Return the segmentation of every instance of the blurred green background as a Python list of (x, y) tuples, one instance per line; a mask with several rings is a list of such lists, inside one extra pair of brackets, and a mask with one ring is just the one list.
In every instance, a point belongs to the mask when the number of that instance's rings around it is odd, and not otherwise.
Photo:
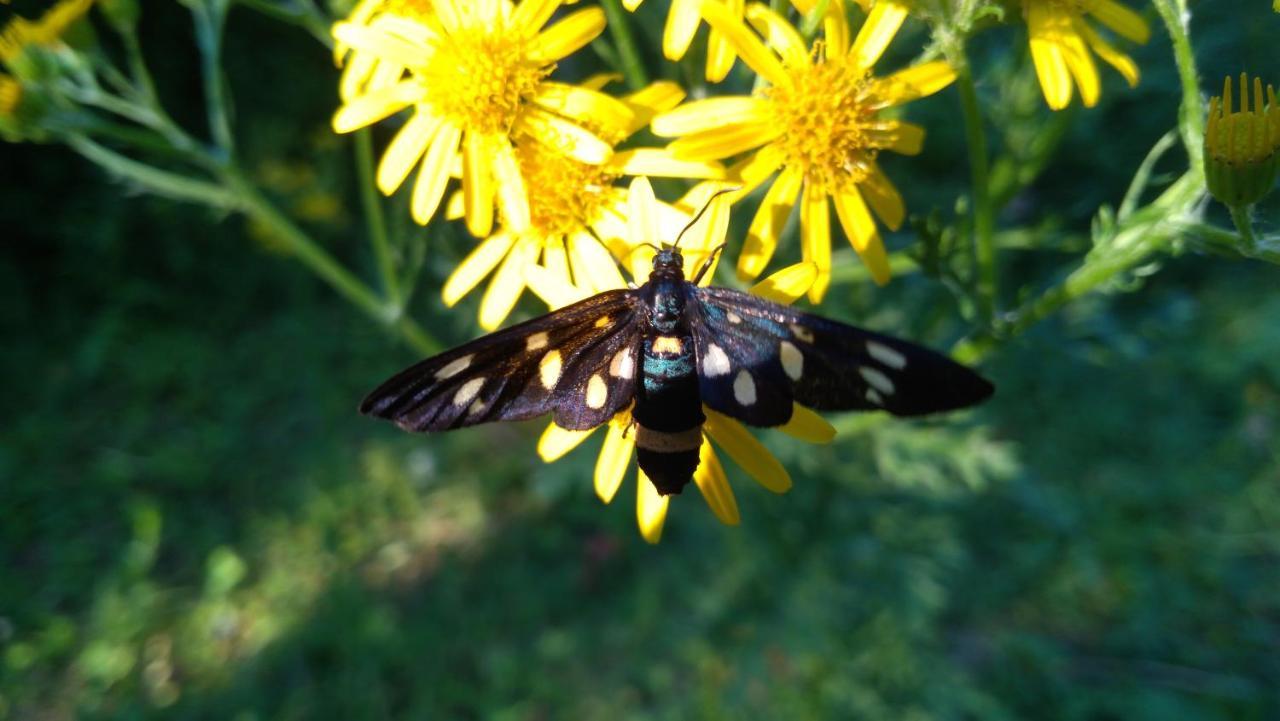
[[(760, 434), (794, 474), (795, 489), (775, 498), (730, 465), (744, 523), (721, 527), (694, 492), (675, 499), (662, 544), (648, 547), (635, 531), (632, 479), (609, 508), (596, 501), (589, 482), (598, 436), (563, 462), (544, 466), (533, 453), (540, 422), (415, 438), (355, 414), (361, 395), (415, 356), (279, 252), (269, 236), (237, 219), (130, 193), (60, 146), (1, 145), (0, 337), (6, 423), (0, 425), (0, 718), (447, 719), (1280, 719), (1280, 301), (1274, 268), (1184, 253), (1078, 304), (993, 352), (984, 368), (999, 393), (975, 413), (931, 421), (876, 423), (845, 416), (837, 443), (814, 449), (771, 432)], [(348, 141), (329, 132), (337, 74), (325, 48), (297, 30), (241, 8), (232, 13), (226, 55), (242, 155), (258, 180), (340, 258), (370, 270)], [(1168, 45), (1148, 7), (1156, 37), (1135, 53), (1145, 77), (1133, 92), (1108, 71), (1103, 107), (1073, 113), (1054, 163), (1005, 210), (1002, 225), (1033, 224), (1036, 249), (1004, 256), (1008, 294), (1044, 287), (1072, 265), (1099, 204), (1116, 204), (1147, 149), (1173, 125), (1178, 93)], [(881, 291), (844, 273), (821, 312), (943, 347), (965, 331), (952, 298), (935, 280), (908, 274)], [(1275, 41), (1280, 19), (1263, 2), (1198, 4), (1191, 27), (1207, 91), (1243, 68), (1280, 82)], [(949, 212), (968, 180), (954, 89), (909, 110), (931, 132), (924, 156), (887, 164), (915, 213)], [(978, 36), (979, 89), (991, 115), (1026, 113), (995, 151), (1055, 123), (1039, 100), (1019, 27)], [(180, 121), (202, 128), (188, 18), (177, 3), (146, 3), (141, 32), (160, 85)], [(437, 288), (470, 244), (458, 230), (417, 232), (428, 253), (413, 314), (450, 345), (475, 336), (474, 305), (446, 313)], [(661, 2), (637, 16), (648, 47), (659, 34)], [(1259, 232), (1277, 232), (1276, 199), (1260, 209)], [(923, 28), (908, 26), (901, 58), (923, 41)], [(591, 70), (589, 53), (569, 73)]]

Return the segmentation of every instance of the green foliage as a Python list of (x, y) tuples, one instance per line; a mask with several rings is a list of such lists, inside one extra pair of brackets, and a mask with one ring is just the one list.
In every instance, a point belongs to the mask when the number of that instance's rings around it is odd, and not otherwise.
[[(721, 527), (693, 492), (675, 500), (662, 545), (650, 548), (636, 536), (630, 479), (613, 505), (602, 509), (589, 488), (597, 437), (560, 463), (543, 466), (533, 454), (538, 423), (423, 438), (400, 435), (355, 415), (355, 401), (376, 381), (417, 356), (392, 338), (406, 335), (379, 298), (312, 264), (322, 283), (294, 263), (305, 241), (360, 277), (375, 277), (379, 261), (366, 248), (352, 151), (325, 130), (335, 82), (327, 52), (303, 32), (242, 8), (231, 13), (224, 67), (235, 98), (237, 174), (219, 175), (196, 205), (119, 192), (58, 146), (0, 145), (0, 227), (15, 229), (0, 261), (0, 328), (7, 417), (0, 443), (0, 718), (446, 718), (1269, 719), (1280, 713), (1280, 471), (1280, 309), (1273, 265), (1229, 262), (1246, 256), (1217, 207), (1205, 219), (1176, 136), (1179, 78), (1164, 42), (1141, 52), (1143, 85), (1088, 112), (1046, 113), (1023, 51), (981, 33), (968, 47), (991, 132), (991, 198), (1000, 213), (1001, 305), (1014, 310), (962, 343), (1000, 387), (992, 403), (964, 417), (906, 422), (852, 415), (836, 418), (839, 440), (822, 448), (761, 434), (796, 477), (793, 491), (775, 498), (730, 466), (744, 521), (740, 528)], [(910, 112), (931, 131), (927, 154), (893, 165), (917, 218), (891, 241), (900, 278), (877, 290), (844, 251), (825, 313), (941, 346), (960, 337), (979, 316), (966, 263), (972, 231), (965, 137), (946, 96)], [(397, 207), (386, 214), (410, 315), (444, 345), (471, 337), (473, 312), (444, 311), (434, 291), (471, 243), (450, 231), (420, 232)], [(201, 64), (183, 7), (145, 3), (137, 29), (157, 72), (154, 81), (180, 127), (204, 127), (205, 99), (187, 87)], [(1232, 14), (1193, 8), (1191, 31), (1201, 49), (1231, 49), (1237, 58), (1205, 57), (1207, 78), (1275, 53), (1253, 26), (1278, 21), (1261, 7)], [(251, 4), (323, 36), (304, 5), (261, 1)], [(662, 17), (648, 0), (632, 29), (642, 50), (654, 47)], [(1259, 234), (1276, 233), (1275, 195), (1254, 211)], [(1000, 20), (986, 4), (972, 4), (976, 28)], [(131, 3), (114, 3), (110, 22), (129, 28)]]

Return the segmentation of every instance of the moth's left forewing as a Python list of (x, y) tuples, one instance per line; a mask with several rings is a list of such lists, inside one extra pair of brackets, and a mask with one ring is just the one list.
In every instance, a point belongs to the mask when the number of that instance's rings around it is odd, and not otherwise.
[[(571, 408), (567, 415), (585, 423), (599, 415), (572, 413), (574, 399), (585, 398), (589, 364), (609, 361), (600, 354), (611, 345), (624, 342), (631, 326), (635, 302), (629, 291), (620, 290), (599, 294), (571, 306), (484, 337), (413, 365), (379, 386), (361, 403), (360, 412), (393, 420), (406, 431), (440, 431), (494, 421), (524, 420), (555, 411), (558, 420), (564, 407)], [(575, 386), (580, 382), (585, 385), (580, 392)]]
[(724, 347), (740, 349), (730, 363), (779, 369), (796, 403), (819, 410), (861, 410), (882, 409), (901, 416), (921, 415), (970, 406), (989, 397), (995, 388), (977, 373), (936, 352), (908, 342), (782, 306), (754, 296), (723, 288), (705, 288), (697, 291), (707, 330), (708, 344), (719, 338), (731, 339)]
[(780, 355), (779, 330), (765, 318), (736, 313), (718, 304), (705, 301), (701, 289), (696, 293), (690, 320), (698, 361), (699, 390), (704, 404), (711, 408), (750, 425), (768, 427), (781, 425), (790, 420), (793, 410), (793, 391)]

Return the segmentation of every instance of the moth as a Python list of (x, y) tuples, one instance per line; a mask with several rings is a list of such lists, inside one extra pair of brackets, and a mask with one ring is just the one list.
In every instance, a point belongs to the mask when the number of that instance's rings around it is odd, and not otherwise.
[(658, 248), (647, 283), (637, 288), (606, 291), (559, 310), (483, 337), (415, 364), (386, 381), (363, 400), (360, 412), (393, 421), (406, 431), (443, 431), (491, 422), (524, 420), (551, 413), (557, 426), (581, 431), (601, 425), (631, 405), (638, 463), (662, 495), (680, 493), (697, 468), (704, 420), (703, 405), (752, 426), (773, 427), (788, 423), (795, 403), (820, 411), (882, 410), (898, 416), (917, 416), (974, 405), (993, 394), (993, 385), (970, 369), (924, 347), (796, 310), (733, 289), (697, 286), (711, 262), (704, 264), (693, 281), (686, 280), (678, 246)]

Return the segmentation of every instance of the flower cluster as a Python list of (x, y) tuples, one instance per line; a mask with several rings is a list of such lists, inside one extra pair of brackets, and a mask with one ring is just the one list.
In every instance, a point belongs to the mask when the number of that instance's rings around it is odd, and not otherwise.
[[(557, 69), (603, 32), (607, 16), (601, 9), (549, 0), (361, 0), (349, 16), (334, 26), (335, 58), (342, 68), (333, 130), (343, 134), (385, 122), (397, 126), (376, 170), (376, 186), (386, 195), (410, 185), (410, 214), (421, 225), (442, 216), (461, 220), (478, 242), (443, 284), (443, 301), (451, 306), (484, 283), (478, 323), (489, 331), (502, 325), (527, 289), (556, 309), (586, 296), (647, 279), (653, 243), (668, 241), (714, 196), (719, 196), (682, 246), (691, 272), (714, 255), (725, 234), (730, 206), (761, 196), (735, 264), (739, 281), (754, 281), (771, 266), (798, 204), (801, 262), (768, 277), (756, 290), (788, 303), (802, 295), (821, 303), (831, 285), (833, 232), (843, 233), (877, 285), (890, 281), (890, 262), (880, 228), (897, 231), (907, 218), (903, 195), (879, 164), (882, 151), (912, 156), (923, 151), (925, 128), (903, 119), (899, 107), (941, 91), (957, 78), (949, 63), (930, 59), (883, 74), (874, 70), (912, 10), (907, 0), (792, 0), (788, 9), (740, 0), (672, 0), (662, 36), (662, 53), (672, 61), (687, 55), (702, 24), (707, 26), (705, 77), (712, 84), (726, 79), (739, 58), (752, 82), (750, 92), (700, 94), (689, 101), (680, 85), (663, 80), (619, 94), (608, 91), (619, 77), (599, 74), (574, 83), (560, 78)], [(1022, 0), (1034, 63), (1050, 107), (1066, 107), (1077, 87), (1086, 106), (1097, 103), (1100, 81), (1092, 60), (1095, 54), (1135, 84), (1138, 68), (1085, 21), (1086, 15), (1124, 38), (1143, 43), (1149, 32), (1143, 19), (1113, 0)], [(708, 410), (707, 435), (767, 488), (781, 492), (791, 484), (784, 469), (739, 425)], [(615, 495), (630, 457), (629, 410), (611, 421), (596, 469), (596, 492), (607, 502)], [(704, 442), (696, 483), (721, 521), (737, 523), (736, 505), (711, 442)], [(637, 511), (644, 537), (657, 540), (668, 501), (641, 477)], [(558, 458), (589, 435), (549, 426), (538, 448), (544, 459)], [(799, 408), (786, 432), (815, 441), (829, 440), (833, 431), (813, 413)], [(657, 200), (647, 177), (673, 178), (686, 189), (668, 203)], [(645, 131), (669, 141), (662, 148), (643, 144)], [(643, 0), (625, 0), (626, 10), (635, 10)]]

